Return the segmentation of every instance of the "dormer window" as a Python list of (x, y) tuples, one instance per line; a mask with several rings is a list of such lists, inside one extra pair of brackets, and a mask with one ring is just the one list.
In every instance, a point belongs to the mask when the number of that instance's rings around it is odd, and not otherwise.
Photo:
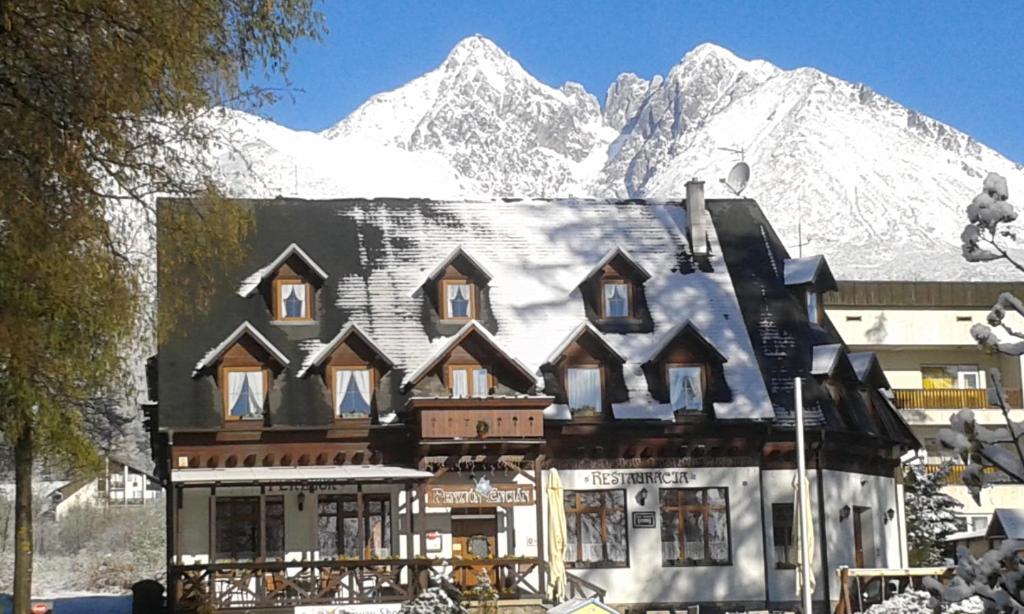
[(599, 367), (571, 367), (566, 370), (566, 387), (567, 399), (570, 411), (574, 415), (599, 415), (603, 406), (602, 399), (601, 371)]
[(812, 324), (820, 326), (824, 319), (824, 315), (821, 303), (821, 296), (825, 292), (838, 290), (838, 286), (823, 256), (818, 255), (809, 257), (784, 260), (784, 284), (793, 292), (792, 296), (798, 300), (802, 299), (808, 320)]
[(604, 310), (604, 316), (608, 318), (625, 318), (630, 317), (631, 313), (630, 304), (630, 297), (631, 293), (629, 284), (618, 281), (605, 281), (603, 284)]
[(702, 382), (703, 370), (701, 366), (685, 365), (668, 365), (668, 376), (670, 403), (673, 411), (698, 411), (703, 409), (703, 387)]
[(820, 324), (820, 318), (819, 295), (816, 291), (809, 289), (806, 293), (806, 308), (809, 321), (813, 324)]
[(351, 368), (331, 367), (334, 384), (334, 404), (336, 416), (341, 418), (366, 417), (370, 415), (373, 391), (371, 370), (367, 368)]
[(447, 280), (442, 280), (442, 290), (441, 294), (444, 298), (442, 305), (442, 318), (449, 320), (463, 320), (475, 318), (475, 294), (473, 284), (463, 280)]
[(290, 320), (312, 320), (310, 303), (308, 299), (313, 295), (310, 285), (299, 280), (276, 279), (274, 284), (276, 297), (275, 302), (276, 309), (274, 315), (275, 320), (285, 321)]
[(267, 371), (259, 367), (249, 367), (245, 368), (224, 368), (224, 406), (226, 410), (225, 418), (229, 420), (262, 420), (266, 396), (267, 382), (269, 376)]
[(487, 369), (479, 366), (468, 366), (448, 365), (448, 374), (449, 390), (452, 398), (481, 398), (489, 396), (491, 385), (490, 375)]

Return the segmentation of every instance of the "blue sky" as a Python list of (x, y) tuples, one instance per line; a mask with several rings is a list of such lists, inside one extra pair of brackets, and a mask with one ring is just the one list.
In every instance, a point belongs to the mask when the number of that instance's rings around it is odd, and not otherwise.
[(609, 1), (575, 2), (522, 0), (513, 2), (400, 1), (356, 2), (321, 0), (330, 33), (319, 43), (302, 43), (293, 56), (289, 78), (296, 91), (263, 112), (280, 123), (295, 128), (320, 130), (338, 121), (375, 93), (395, 88), (438, 65), (460, 39), (477, 32), (495, 41), (541, 81), (556, 86), (568, 80), (579, 82), (603, 101), (604, 91), (619, 73), (630, 71), (645, 77), (666, 73), (690, 48), (709, 40), (745, 58), (763, 58), (785, 69), (811, 65), (845, 80), (861, 82), (907, 106), (959, 128), (1016, 161), (1024, 163), (1024, 2), (715, 2)]

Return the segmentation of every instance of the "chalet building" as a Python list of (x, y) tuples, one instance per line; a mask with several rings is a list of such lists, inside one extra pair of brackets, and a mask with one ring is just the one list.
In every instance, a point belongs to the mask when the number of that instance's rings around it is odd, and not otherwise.
[(83, 476), (64, 483), (52, 490), (47, 496), (50, 506), (48, 510), (58, 521), (82, 507), (137, 506), (159, 503), (163, 497), (163, 487), (160, 480), (149, 472), (126, 461), (108, 456), (104, 458), (104, 469), (100, 475)]
[[(794, 377), (803, 376), (817, 580), (815, 599), (822, 608), (838, 597), (835, 568), (906, 566), (898, 458), (918, 443), (891, 403), (882, 369), (858, 369), (822, 306), (836, 284), (823, 259), (791, 259), (757, 204), (749, 200), (704, 200), (702, 184), (691, 181), (687, 202), (561, 200), (469, 202), (411, 200), (243, 201), (255, 218), (243, 262), (221, 266), (219, 287), (163, 341), (151, 373), (155, 402), (148, 408), (159, 470), (168, 487), (168, 575), (174, 611), (189, 611), (205, 600), (230, 611), (323, 611), (403, 601), (423, 588), (432, 572), (446, 575), (468, 592), (488, 577), (502, 604), (552, 604), (545, 594), (557, 559), (566, 561), (567, 597), (597, 597), (623, 613), (701, 606), (703, 612), (794, 604)], [(565, 553), (550, 549), (552, 505), (565, 513)], [(163, 258), (160, 287), (176, 286), (189, 273)], [(163, 200), (162, 209), (193, 205)]]
[[(980, 502), (975, 502), (962, 482), (963, 465), (955, 454), (941, 445), (938, 432), (949, 427), (952, 416), (966, 408), (973, 411), (977, 423), (993, 429), (1005, 425), (1005, 417), (987, 393), (990, 369), (999, 369), (1013, 420), (1024, 420), (1022, 396), (1024, 365), (1019, 357), (980, 351), (969, 331), (974, 324), (987, 322), (987, 314), (1003, 291), (1024, 297), (1024, 284), (1001, 282), (933, 282), (839, 281), (839, 290), (824, 299), (828, 316), (853, 353), (854, 362), (865, 368), (877, 363), (893, 387), (895, 405), (923, 445), (922, 455), (929, 471), (937, 471), (947, 460), (955, 463), (943, 491), (957, 499), (962, 505), (958, 510), (965, 532), (983, 534), (995, 511), (1006, 508), (1024, 509), (1024, 486), (999, 482), (982, 491)], [(1011, 314), (1006, 321), (1015, 328), (1021, 327)], [(1010, 338), (1002, 330), (995, 333)]]

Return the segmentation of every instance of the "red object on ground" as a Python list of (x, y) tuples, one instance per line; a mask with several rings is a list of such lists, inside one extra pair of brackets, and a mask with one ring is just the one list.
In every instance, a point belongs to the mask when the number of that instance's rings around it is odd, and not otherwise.
[(32, 606), (31, 610), (32, 614), (47, 614), (51, 612), (49, 606), (43, 603), (37, 603)]

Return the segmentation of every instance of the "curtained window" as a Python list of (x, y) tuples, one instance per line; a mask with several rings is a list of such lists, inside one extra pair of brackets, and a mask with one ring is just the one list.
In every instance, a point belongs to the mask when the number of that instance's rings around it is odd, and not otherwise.
[(698, 366), (669, 366), (668, 371), (668, 377), (670, 393), (670, 402), (673, 410), (703, 410), (702, 369)]
[(385, 558), (391, 556), (391, 503), (389, 495), (363, 495), (362, 500), (363, 542), (360, 546), (360, 518), (357, 495), (351, 494), (341, 495), (319, 495), (318, 500), (318, 542), (321, 559), (328, 559), (342, 557), (367, 559), (372, 558)]
[(370, 369), (338, 369), (334, 371), (336, 408), (337, 415), (342, 418), (359, 417), (366, 417), (370, 414), (372, 397)]
[[(264, 496), (261, 507), (261, 497), (217, 497), (215, 503), (215, 533), (216, 559), (221, 560), (241, 561), (274, 558), (283, 559), (285, 551), (284, 502), (281, 496)], [(261, 551), (261, 535), (263, 538), (263, 551)]]
[(819, 307), (819, 297), (818, 293), (812, 290), (808, 290), (806, 293), (806, 304), (807, 314), (810, 322), (814, 324), (820, 324)]
[(773, 541), (777, 568), (795, 568), (797, 560), (794, 526), (794, 508), (792, 503), (772, 503), (772, 512)]
[(665, 566), (731, 565), (727, 488), (685, 488), (681, 489), (661, 489), (659, 493), (662, 528), (662, 559)]
[(600, 368), (596, 367), (567, 368), (566, 394), (570, 410), (574, 415), (579, 414), (588, 415), (599, 414), (602, 409), (601, 383)]
[(264, 374), (262, 370), (230, 370), (226, 371), (227, 386), (226, 403), (228, 418), (241, 420), (252, 419), (261, 419), (263, 415), (263, 406), (265, 397), (264, 382)]
[(564, 491), (564, 503), (567, 525), (566, 548), (566, 564), (571, 568), (602, 567), (628, 567), (628, 547), (625, 498), (625, 490), (602, 490), (598, 491)]
[(486, 368), (472, 366), (449, 366), (449, 385), (452, 398), (487, 397), (490, 393), (490, 375)]
[(630, 312), (629, 297), (629, 288), (628, 284), (619, 282), (605, 282), (603, 286), (604, 311), (605, 317), (612, 318), (622, 318), (629, 317)]
[(280, 319), (304, 319), (308, 317), (307, 302), (307, 287), (305, 283), (281, 283), (279, 289), (279, 315)]
[(472, 296), (472, 287), (469, 283), (451, 282), (446, 282), (443, 284), (444, 292), (445, 308), (443, 316), (446, 318), (453, 318), (464, 319), (471, 318)]

